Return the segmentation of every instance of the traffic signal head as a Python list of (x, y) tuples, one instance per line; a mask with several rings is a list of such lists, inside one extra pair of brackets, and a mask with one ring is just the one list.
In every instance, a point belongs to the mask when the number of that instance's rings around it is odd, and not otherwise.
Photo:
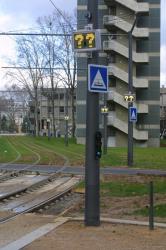
[(96, 159), (100, 159), (102, 154), (102, 135), (100, 131), (97, 131), (95, 135), (95, 155)]

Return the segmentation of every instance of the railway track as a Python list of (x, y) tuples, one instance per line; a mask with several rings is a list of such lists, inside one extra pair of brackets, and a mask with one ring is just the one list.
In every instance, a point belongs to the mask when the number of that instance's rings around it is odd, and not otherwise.
[[(26, 142), (27, 147), (28, 146), (34, 147), (35, 149), (37, 148), (41, 150), (42, 149), (47, 150), (45, 151), (55, 153), (59, 156), (63, 158), (65, 162), (64, 161), (64, 165), (70, 165), (70, 161), (68, 157), (64, 155), (67, 154), (65, 153), (70, 153), (70, 155), (76, 156), (78, 160), (83, 160), (84, 162), (84, 158), (82, 154), (75, 152), (72, 151), (68, 149), (62, 149), (61, 147), (61, 153), (57, 152), (54, 152), (56, 151), (50, 148), (49, 149), (44, 147), (47, 146), (44, 143), (40, 142), (40, 145), (35, 143), (31, 141), (31, 142), (27, 144)], [(19, 139), (22, 140), (22, 138)], [(64, 154), (63, 153), (64, 151)]]
[[(9, 179), (18, 177), (27, 173), (31, 167), (36, 165), (40, 162), (41, 158), (40, 154), (37, 152), (36, 152), (37, 150), (41, 151), (42, 150), (45, 152), (53, 153), (57, 155), (63, 159), (63, 166), (67, 166), (69, 165), (69, 161), (67, 157), (58, 153), (55, 153), (55, 151), (48, 149), (45, 148), (41, 146), (30, 143), (31, 144), (23, 143), (22, 141), (18, 142), (18, 139), (17, 141), (17, 145), (13, 140), (9, 142), (15, 150), (17, 150), (16, 148), (18, 145), (18, 143), (27, 150), (29, 151), (37, 157), (37, 159), (33, 162), (22, 169), (13, 171), (7, 170), (7, 166), (8, 166), (12, 163), (16, 163), (21, 157), (21, 153), (17, 151), (19, 155), (19, 157), (13, 161), (5, 164), (1, 168), (2, 175), (0, 177), (0, 182), (5, 181)], [(10, 138), (10, 140), (12, 139), (14, 138)], [(5, 173), (3, 172), (4, 170), (5, 172)]]
[(20, 160), (22, 156), (21, 152), (18, 151), (16, 147), (17, 144), (12, 141), (7, 140), (8, 142), (11, 146), (17, 153), (17, 157), (12, 161), (2, 164), (0, 169), (2, 174), (0, 177), (0, 182), (7, 180), (11, 178), (19, 176), (19, 175), (24, 173), (24, 171), (26, 171), (32, 166), (37, 165), (40, 161), (41, 158), (39, 154), (35, 152), (31, 149), (24, 145), (21, 145), (27, 150), (31, 152), (31, 154), (34, 154), (36, 159), (30, 164), (29, 165), (25, 165), (27, 166), (21, 170), (12, 171), (8, 170), (7, 171), (7, 167), (14, 163), (16, 163)]
[[(11, 161), (2, 165), (1, 164), (0, 183), (0, 191), (1, 189), (0, 198), (0, 224), (7, 222), (22, 214), (35, 211), (42, 208), (51, 203), (59, 199), (63, 198), (66, 194), (70, 193), (74, 185), (80, 181), (80, 177), (59, 177), (60, 172), (64, 170), (69, 163), (69, 159), (65, 156), (61, 154), (57, 153), (59, 157), (63, 158), (64, 164), (61, 169), (57, 171), (53, 174), (47, 175), (39, 175), (36, 171), (36, 175), (29, 169), (33, 166), (36, 165), (40, 162), (41, 158), (40, 154), (37, 152), (47, 152), (56, 154), (52, 149), (46, 149), (42, 146), (31, 144), (30, 145), (22, 142), (21, 141), (16, 143), (13, 140), (9, 142), (12, 148), (17, 152), (17, 156), (11, 163)], [(10, 170), (10, 166), (12, 163), (16, 163), (21, 160), (22, 156), (22, 151), (19, 152), (18, 149), (20, 145), (27, 151), (31, 152), (34, 156), (30, 157), (35, 160), (20, 170)], [(31, 177), (36, 178), (36, 182), (28, 186), (28, 174), (31, 173)], [(2, 191), (3, 183), (6, 190), (9, 185), (12, 191), (4, 193)], [(25, 184), (27, 180), (27, 185), (21, 186), (21, 178), (24, 179), (24, 184)], [(20, 184), (16, 187), (11, 184), (15, 182)]]
[(58, 178), (56, 178), (52, 176), (52, 178), (53, 178), (51, 182), (47, 183), (47, 185), (42, 185), (42, 181), (41, 181), (40, 185), (31, 187), (31, 189), (27, 190), (23, 194), (19, 192), (19, 194), (16, 198), (16, 192), (14, 195), (14, 198), (12, 192), (8, 200), (5, 200), (5, 203), (1, 202), (0, 207), (0, 214), (8, 214), (6, 215), (1, 217), (0, 220), (0, 224), (2, 224), (11, 220), (22, 214), (35, 211), (42, 208), (51, 203), (62, 198), (72, 191), (73, 187), (80, 181), (80, 177), (73, 177), (65, 176)]
[(0, 176), (0, 183), (9, 179), (18, 177), (27, 173), (31, 167), (36, 165), (40, 162), (41, 158), (41, 157), (33, 148), (33, 150), (28, 146), (22, 143), (20, 143), (22, 147), (26, 149), (26, 150), (31, 152), (32, 155), (35, 155), (35, 159), (36, 158), (31, 164), (25, 165), (27, 166), (20, 170), (11, 171), (8, 169), (7, 171), (7, 167), (21, 159), (22, 155), (21, 154), (16, 148), (17, 145), (18, 145), (18, 141), (17, 144), (13, 142), (12, 140), (12, 142), (8, 140), (8, 142), (11, 146), (17, 153), (17, 157), (14, 160), (7, 163), (2, 164), (0, 170), (2, 174)]

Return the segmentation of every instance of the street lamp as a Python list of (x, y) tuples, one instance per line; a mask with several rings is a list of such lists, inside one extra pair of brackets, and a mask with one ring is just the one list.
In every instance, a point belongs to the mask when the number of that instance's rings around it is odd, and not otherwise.
[(104, 121), (104, 131), (103, 146), (103, 154), (107, 154), (107, 118), (108, 112), (109, 110), (107, 106), (103, 106), (102, 108), (101, 106), (101, 114), (103, 115)]
[(68, 124), (69, 116), (67, 115), (64, 116), (65, 124), (65, 145), (68, 146)]

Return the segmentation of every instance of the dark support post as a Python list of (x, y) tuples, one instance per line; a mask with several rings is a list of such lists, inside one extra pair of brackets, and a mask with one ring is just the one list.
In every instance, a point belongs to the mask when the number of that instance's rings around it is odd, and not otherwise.
[[(85, 174), (85, 226), (100, 226), (100, 214), (99, 193), (99, 158), (96, 157), (95, 152), (95, 139), (96, 133), (99, 129), (99, 94), (97, 93), (87, 91), (87, 99), (86, 122), (86, 151)], [(88, 16), (89, 23), (93, 24), (93, 28), (96, 29), (98, 28), (98, 0), (88, 0), (88, 13), (87, 18)], [(98, 52), (92, 52), (92, 57), (88, 59), (88, 64), (97, 64)]]
[[(137, 18), (135, 18), (133, 25), (131, 29), (128, 33), (129, 51), (129, 56), (128, 73), (128, 91), (131, 95), (133, 92), (133, 68), (132, 51), (132, 33), (136, 23)], [(133, 164), (133, 122), (130, 121), (130, 107), (132, 107), (134, 103), (130, 102), (128, 104), (128, 166), (132, 166)]]
[(152, 230), (154, 229), (154, 195), (153, 188), (153, 184), (152, 180), (149, 184), (149, 229)]
[(65, 146), (68, 146), (68, 118), (69, 120), (68, 111), (68, 90), (66, 87), (65, 100)]

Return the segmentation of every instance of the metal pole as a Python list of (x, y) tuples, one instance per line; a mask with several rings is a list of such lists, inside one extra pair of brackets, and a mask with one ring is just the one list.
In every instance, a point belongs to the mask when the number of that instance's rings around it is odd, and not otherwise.
[[(133, 68), (132, 51), (132, 33), (136, 23), (137, 18), (135, 18), (134, 22), (131, 29), (128, 33), (129, 51), (129, 56), (128, 73), (128, 91), (131, 95), (133, 92)], [(131, 102), (129, 102), (128, 105), (128, 166), (133, 166), (133, 122), (130, 121), (130, 108), (133, 107), (133, 103)]]
[(65, 118), (66, 116), (65, 123), (65, 146), (68, 146), (68, 90), (66, 87), (65, 99), (65, 103), (66, 101), (65, 106)]
[[(96, 158), (95, 153), (95, 137), (96, 133), (99, 129), (99, 94), (87, 91), (87, 99), (86, 122), (86, 149), (85, 172), (85, 226), (100, 226), (100, 212), (99, 191), (99, 159)], [(88, 0), (88, 13), (87, 17), (89, 18), (89, 23), (93, 24), (93, 28), (96, 29), (98, 26), (98, 0)], [(88, 58), (87, 63), (90, 64), (97, 64), (98, 60), (98, 52), (92, 52), (92, 58)]]
[[(103, 119), (104, 117), (104, 134), (103, 149), (103, 154), (107, 154), (107, 113), (106, 111), (103, 115), (104, 115)], [(104, 106), (106, 107), (107, 94), (105, 92), (104, 95)]]
[(154, 203), (153, 192), (154, 194), (153, 189), (153, 184), (152, 180), (149, 184), (149, 229), (152, 230), (154, 229)]

